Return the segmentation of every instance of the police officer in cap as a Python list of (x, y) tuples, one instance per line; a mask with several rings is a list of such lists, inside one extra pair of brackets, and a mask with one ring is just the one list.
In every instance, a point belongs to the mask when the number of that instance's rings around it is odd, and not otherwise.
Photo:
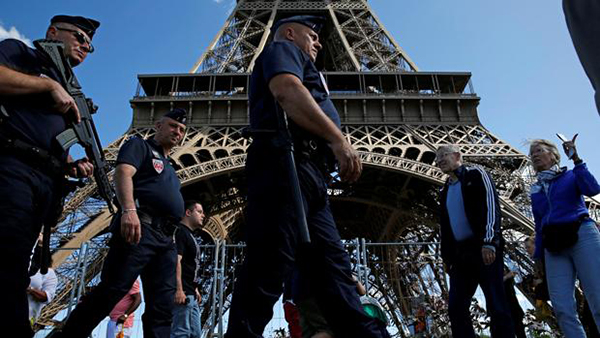
[[(337, 337), (352, 338), (381, 337), (374, 322), (366, 316), (361, 308), (355, 285), (352, 279), (349, 257), (342, 244), (328, 203), (327, 188), (331, 169), (330, 162), (337, 160), (341, 180), (354, 183), (361, 175), (362, 165), (357, 153), (345, 138), (340, 129), (340, 118), (330, 98), (324, 78), (317, 70), (314, 63), (320, 48), (319, 33), (325, 19), (320, 17), (303, 15), (290, 17), (279, 21), (273, 26), (274, 38), (257, 59), (250, 81), (250, 123), (253, 140), (248, 152), (246, 171), (248, 182), (247, 226), (246, 231), (247, 249), (245, 259), (235, 286), (226, 337), (233, 338), (262, 337), (263, 330), (271, 318), (273, 305), (281, 296), (284, 279), (296, 263), (301, 274), (315, 282), (314, 296)], [(269, 132), (278, 128), (277, 112), (283, 109), (289, 120), (295, 151), (295, 160), (311, 241), (310, 246), (299, 245), (299, 231), (291, 218), (295, 217), (290, 191), (290, 185), (282, 157), (286, 150), (281, 132)]]
[[(59, 75), (52, 62), (40, 51), (30, 48), (20, 41), (12, 39), (0, 41), (0, 197), (0, 257), (5, 257), (5, 262), (0, 265), (0, 290), (3, 290), (4, 306), (0, 307), (0, 326), (11, 329), (19, 338), (33, 335), (28, 319), (28, 307), (26, 289), (29, 284), (28, 269), (30, 254), (42, 226), (49, 214), (50, 206), (58, 195), (65, 176), (84, 177), (92, 175), (94, 167), (85, 158), (67, 166), (72, 160), (54, 138), (66, 129), (67, 120), (79, 121), (79, 113), (74, 100), (59, 83)], [(91, 40), (100, 23), (95, 20), (77, 16), (58, 15), (52, 18), (46, 33), (46, 38), (63, 42), (65, 47), (65, 55), (72, 66), (78, 66), (94, 50)]]
[(142, 318), (145, 337), (169, 337), (176, 286), (176, 268), (177, 252), (174, 241), (174, 232), (184, 213), (184, 202), (180, 190), (180, 182), (168, 156), (171, 150), (181, 142), (184, 134), (187, 114), (184, 109), (174, 109), (166, 114), (155, 124), (156, 132), (153, 138), (146, 140), (134, 136), (122, 146), (119, 152), (115, 171), (116, 193), (121, 208), (111, 223), (112, 237), (109, 244), (110, 248), (104, 264), (99, 285), (78, 305), (65, 324), (59, 337), (88, 337), (94, 329), (127, 293), (139, 274), (144, 290), (145, 312)]

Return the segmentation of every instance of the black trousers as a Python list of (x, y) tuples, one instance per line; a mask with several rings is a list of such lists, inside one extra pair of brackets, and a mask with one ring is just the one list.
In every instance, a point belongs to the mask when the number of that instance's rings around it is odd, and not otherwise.
[(474, 332), (473, 325), (470, 315), (470, 304), (478, 285), (482, 288), (486, 301), (486, 310), (491, 319), (491, 333), (494, 338), (515, 338), (510, 309), (504, 293), (503, 278), (503, 249), (498, 249), (496, 253), (496, 260), (490, 265), (484, 266), (481, 255), (481, 249), (473, 251), (469, 257), (473, 258), (466, 264), (454, 264), (450, 269), (449, 314), (453, 337), (470, 338), (476, 337)]
[(349, 257), (341, 242), (328, 202), (326, 178), (312, 162), (296, 162), (312, 244), (304, 247), (298, 245), (298, 232), (291, 220), (297, 216), (293, 210), (289, 184), (281, 156), (281, 150), (253, 145), (249, 150), (246, 171), (248, 182), (248, 201), (246, 219), (247, 252), (235, 285), (230, 312), (226, 338), (261, 338), (265, 327), (272, 317), (273, 306), (282, 294), (284, 280), (291, 272), (295, 263), (301, 273), (312, 279), (313, 295), (336, 336), (347, 338), (362, 338), (381, 337), (374, 321), (366, 316), (361, 307), (355, 285), (351, 278), (351, 270)]
[(4, 258), (0, 268), (0, 288), (3, 292), (4, 306), (0, 306), (0, 326), (9, 328), (15, 337), (32, 337), (33, 333), (28, 318), (29, 311), (26, 290), (30, 282), (28, 274), (28, 269), (33, 247), (41, 229), (43, 221), (47, 215), (49, 206), (51, 202), (54, 183), (52, 179), (41, 172), (10, 156), (0, 155), (0, 257)]
[(177, 254), (173, 236), (164, 234), (145, 224), (142, 224), (142, 235), (139, 244), (133, 245), (126, 243), (120, 234), (120, 220), (116, 219), (116, 225), (110, 243), (110, 249), (104, 264), (99, 285), (87, 295), (71, 314), (59, 337), (88, 337), (96, 326), (107, 316), (114, 307), (129, 291), (137, 277), (141, 276), (145, 306), (145, 311), (142, 317), (144, 337), (159, 337), (166, 338), (170, 336), (170, 332), (176, 285), (176, 260)]

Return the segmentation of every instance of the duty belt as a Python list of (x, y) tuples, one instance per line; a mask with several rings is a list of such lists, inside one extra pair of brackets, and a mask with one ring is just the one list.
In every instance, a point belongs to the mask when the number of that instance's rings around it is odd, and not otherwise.
[(285, 137), (280, 135), (276, 130), (253, 130), (245, 128), (242, 135), (247, 138), (252, 137), (252, 144), (259, 146), (264, 146), (278, 148), (282, 148), (289, 147), (292, 142), (294, 146), (294, 157), (301, 161), (306, 160), (315, 163), (321, 171), (328, 174), (335, 171), (335, 157), (324, 141), (318, 141), (314, 139), (296, 137), (291, 141)]
[(15, 138), (9, 138), (0, 130), (0, 154), (4, 154), (12, 156), (32, 167), (40, 170), (52, 176), (60, 176), (65, 174), (63, 162), (45, 150)]
[(138, 208), (137, 212), (140, 223), (148, 225), (157, 230), (168, 236), (172, 236), (177, 228), (177, 224), (181, 221), (178, 218), (170, 216), (154, 216), (147, 212)]

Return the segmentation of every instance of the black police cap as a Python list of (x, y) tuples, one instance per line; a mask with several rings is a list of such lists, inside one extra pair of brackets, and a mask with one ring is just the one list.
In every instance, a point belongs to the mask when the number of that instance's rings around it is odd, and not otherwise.
[(180, 108), (176, 108), (164, 114), (164, 117), (167, 117), (177, 121), (178, 122), (183, 124), (186, 125), (187, 119), (187, 113), (185, 109)]
[(51, 24), (62, 22), (71, 24), (81, 29), (88, 35), (91, 40), (96, 30), (100, 26), (100, 22), (96, 20), (79, 16), (59, 15), (55, 15), (51, 20)]
[(310, 28), (318, 34), (319, 34), (326, 21), (324, 17), (320, 16), (308, 15), (297, 15), (293, 16), (279, 20), (273, 26), (271, 30), (274, 34), (280, 26), (287, 23), (297, 23), (301, 24)]

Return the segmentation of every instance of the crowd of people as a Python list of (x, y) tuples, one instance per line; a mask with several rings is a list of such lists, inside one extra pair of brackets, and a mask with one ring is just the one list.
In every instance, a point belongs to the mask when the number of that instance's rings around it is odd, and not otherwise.
[[(340, 117), (328, 94), (327, 84), (314, 63), (322, 46), (319, 35), (325, 19), (319, 16), (297, 15), (277, 21), (271, 28), (273, 40), (257, 58), (250, 78), (249, 113), (251, 142), (247, 159), (246, 253), (234, 287), (226, 338), (260, 338), (284, 289), (289, 289), (288, 302), (299, 306), (288, 316), (300, 322), (302, 337), (375, 338), (389, 337), (386, 314), (353, 277), (349, 256), (343, 246), (330, 208), (327, 191), (334, 170), (343, 182), (354, 183), (362, 176), (362, 161), (341, 130)], [(142, 320), (144, 337), (200, 337), (198, 274), (198, 244), (193, 235), (205, 221), (204, 209), (198, 201), (185, 201), (169, 153), (184, 140), (188, 114), (184, 109), (174, 108), (156, 120), (154, 136), (146, 140), (135, 136), (124, 143), (118, 154), (114, 176), (118, 210), (110, 223), (111, 238), (99, 285), (78, 304), (55, 337), (87, 337), (105, 316), (110, 316), (108, 336), (128, 336), (134, 313), (141, 301), (138, 278), (142, 281), (145, 308)], [(90, 177), (96, 168), (86, 157), (75, 162), (54, 138), (80, 119), (78, 103), (66, 92), (52, 60), (40, 51), (11, 38), (0, 42), (0, 195), (12, 197), (0, 199), (0, 255), (11, 258), (0, 266), (0, 288), (4, 290), (6, 306), (0, 307), (0, 321), (18, 337), (30, 337), (41, 307), (53, 299), (58, 279), (52, 269), (41, 275), (42, 254), (31, 253), (42, 226), (48, 223), (65, 177)], [(504, 270), (505, 242), (502, 234), (500, 201), (491, 175), (480, 167), (464, 164), (460, 148), (452, 144), (438, 147), (435, 163), (449, 177), (440, 194), (441, 255), (450, 281), (448, 309), (453, 337), (475, 337), (468, 307), (478, 285), (485, 295), (493, 337), (523, 337), (522, 314), (514, 305), (513, 273)], [(557, 146), (547, 140), (532, 140), (529, 155), (538, 180), (531, 187), (531, 205), (535, 222), (534, 259), (539, 262), (539, 278), (547, 284), (548, 295), (562, 333), (569, 338), (587, 337), (576, 311), (576, 279), (581, 287), (594, 322), (600, 324), (600, 285), (594, 279), (599, 266), (600, 233), (582, 198), (600, 193), (600, 187), (577, 152), (575, 137), (561, 144), (573, 168), (560, 167), (561, 156)], [(72, 67), (79, 66), (94, 49), (91, 42), (100, 22), (86, 17), (59, 15), (52, 18), (45, 38), (62, 42), (64, 55)], [(597, 52), (597, 44), (588, 44), (590, 26), (597, 30), (597, 19), (582, 28), (582, 14), (598, 13), (598, 4), (565, 0), (565, 13), (578, 52), (594, 86), (597, 80), (594, 70), (599, 69), (589, 54)]]
[[(560, 153), (556, 145), (550, 141), (538, 139), (531, 141), (529, 155), (538, 180), (530, 187), (531, 203), (535, 224), (535, 235), (525, 243), (532, 256), (542, 268), (537, 270), (535, 298), (541, 302), (535, 306), (544, 307), (543, 287), (547, 287), (548, 297), (562, 333), (567, 337), (586, 337), (586, 333), (578, 315), (575, 297), (575, 283), (578, 278), (595, 324), (600, 322), (600, 301), (594, 276), (600, 267), (600, 259), (595, 254), (600, 248), (600, 233), (596, 222), (591, 219), (583, 197), (592, 197), (600, 193), (600, 187), (579, 155), (575, 145), (576, 135), (573, 139), (563, 142), (562, 147), (574, 166), (571, 170), (560, 166)], [(521, 337), (525, 334), (522, 325), (522, 311), (514, 301), (514, 286), (506, 287), (502, 284), (512, 277), (510, 271), (504, 272), (503, 251), (505, 246), (500, 227), (500, 205), (493, 181), (489, 174), (477, 166), (465, 166), (462, 162), (462, 155), (457, 147), (451, 145), (438, 147), (436, 163), (449, 177), (440, 196), (441, 209), (442, 256), (450, 278), (449, 313), (453, 335), (459, 337), (475, 337), (469, 311), (470, 301), (479, 285), (485, 295), (488, 313), (491, 318), (491, 332), (493, 337)]]

